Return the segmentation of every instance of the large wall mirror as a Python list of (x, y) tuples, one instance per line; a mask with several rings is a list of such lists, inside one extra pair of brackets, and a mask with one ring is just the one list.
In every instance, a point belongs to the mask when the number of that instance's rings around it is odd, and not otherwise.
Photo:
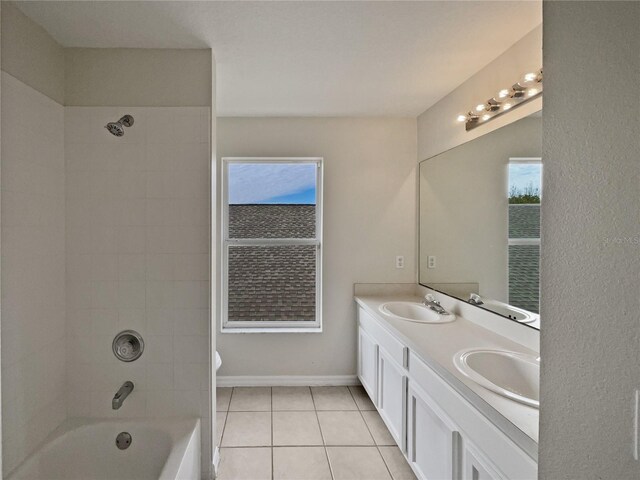
[(533, 328), (540, 328), (539, 299), (540, 210), (542, 198), (541, 129), (542, 112), (538, 112), (424, 161), (420, 165), (419, 283)]

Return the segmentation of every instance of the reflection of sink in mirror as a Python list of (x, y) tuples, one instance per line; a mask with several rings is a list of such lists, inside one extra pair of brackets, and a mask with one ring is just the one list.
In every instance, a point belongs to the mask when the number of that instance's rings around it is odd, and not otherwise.
[(538, 315), (516, 307), (491, 299), (482, 298), (483, 303), (481, 307), (521, 323), (530, 323), (535, 321), (538, 319)]
[(502, 306), (477, 305), (519, 323), (521, 327), (540, 329), (540, 318), (522, 314), (521, 309), (532, 312), (539, 312), (539, 270), (542, 198), (541, 193), (543, 165), (542, 160), (542, 114), (538, 113), (518, 120), (421, 162), (419, 169), (419, 284), (466, 302), (472, 292), (516, 307), (507, 311)]
[(468, 349), (457, 353), (454, 357), (454, 363), (458, 370), (481, 386), (510, 399), (537, 408), (539, 407), (539, 362), (536, 357), (521, 353), (491, 349)]
[(455, 320), (455, 315), (450, 313), (445, 315), (439, 314), (420, 303), (414, 302), (389, 302), (381, 305), (379, 309), (382, 313), (403, 320), (421, 323), (448, 323)]

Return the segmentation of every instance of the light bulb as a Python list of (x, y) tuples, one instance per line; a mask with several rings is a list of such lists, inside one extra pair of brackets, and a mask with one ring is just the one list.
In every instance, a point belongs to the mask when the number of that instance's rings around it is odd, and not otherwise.
[(483, 104), (478, 104), (476, 107), (476, 111), (481, 112), (481, 111), (485, 110), (485, 105)]
[(506, 103), (502, 105), (503, 110), (507, 110), (511, 108), (512, 106), (512, 104), (508, 103)]
[(501, 89), (498, 94), (498, 98), (502, 99), (508, 97), (510, 93), (511, 92), (507, 89)]
[(457, 120), (459, 122), (465, 122), (467, 119), (467, 117), (468, 116), (460, 114), (462, 115), (458, 115)]
[(539, 90), (535, 88), (532, 88), (528, 90), (528, 96), (531, 97), (539, 93)]
[(491, 115), (487, 114), (485, 114), (484, 116), (483, 114), (482, 120), (485, 121), (491, 118)]
[(532, 82), (536, 80), (537, 76), (537, 74), (532, 72), (530, 73), (525, 74), (524, 79), (527, 82)]

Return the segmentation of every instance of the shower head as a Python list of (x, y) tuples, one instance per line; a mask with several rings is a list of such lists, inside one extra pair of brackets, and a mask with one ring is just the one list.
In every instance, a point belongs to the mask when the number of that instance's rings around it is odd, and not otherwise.
[(115, 136), (119, 137), (124, 135), (124, 131), (123, 124), (119, 122), (110, 122), (105, 126), (109, 131), (109, 132)]
[(120, 137), (124, 135), (124, 127), (131, 127), (134, 122), (134, 118), (130, 115), (125, 115), (116, 122), (109, 122), (105, 127), (109, 132), (115, 136)]

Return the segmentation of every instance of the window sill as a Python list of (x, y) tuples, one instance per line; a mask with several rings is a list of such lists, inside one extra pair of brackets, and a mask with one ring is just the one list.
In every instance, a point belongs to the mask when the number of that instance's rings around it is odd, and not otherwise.
[(260, 333), (267, 333), (271, 334), (284, 333), (322, 333), (322, 329), (321, 325), (316, 327), (253, 327), (249, 328), (245, 327), (221, 327), (221, 333), (226, 334), (226, 333), (235, 334)]

